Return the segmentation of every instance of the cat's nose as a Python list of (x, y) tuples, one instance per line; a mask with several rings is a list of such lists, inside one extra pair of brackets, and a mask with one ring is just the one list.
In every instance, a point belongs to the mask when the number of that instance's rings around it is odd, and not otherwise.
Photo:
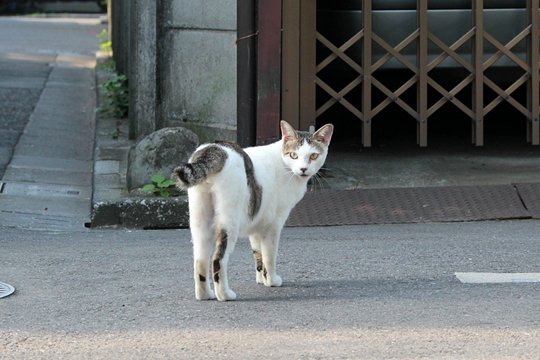
[(305, 168), (301, 168), (299, 169), (303, 172), (301, 173), (304, 173), (309, 169)]

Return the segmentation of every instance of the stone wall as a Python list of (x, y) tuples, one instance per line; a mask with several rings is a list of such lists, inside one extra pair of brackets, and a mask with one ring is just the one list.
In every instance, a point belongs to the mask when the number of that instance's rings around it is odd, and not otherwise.
[(175, 126), (183, 126), (195, 132), (202, 142), (219, 139), (236, 141), (236, 0), (193, 1), (188, 0), (113, 0), (113, 32), (112, 36), (114, 55), (118, 71), (128, 75), (130, 86), (130, 138), (139, 139), (160, 128)]

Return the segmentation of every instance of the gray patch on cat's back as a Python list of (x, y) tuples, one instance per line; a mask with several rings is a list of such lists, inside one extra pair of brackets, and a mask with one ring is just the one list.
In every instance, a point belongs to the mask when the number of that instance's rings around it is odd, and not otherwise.
[(248, 215), (252, 218), (256, 215), (260, 208), (262, 199), (262, 187), (258, 183), (255, 177), (254, 169), (252, 161), (248, 154), (241, 148), (238, 144), (230, 142), (218, 142), (218, 144), (228, 147), (241, 155), (244, 161), (244, 166), (247, 179), (247, 184), (250, 191), (250, 199), (249, 204)]
[(216, 173), (222, 170), (228, 157), (227, 153), (223, 149), (218, 146), (210, 145), (194, 153), (191, 160), (191, 163), (197, 163), (206, 164), (209, 171), (210, 169), (212, 173)]

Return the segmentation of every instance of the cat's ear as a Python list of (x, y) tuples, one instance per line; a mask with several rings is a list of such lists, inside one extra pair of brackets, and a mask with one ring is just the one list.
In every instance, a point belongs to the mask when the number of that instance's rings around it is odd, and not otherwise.
[(326, 124), (317, 130), (313, 135), (313, 139), (314, 139), (327, 145), (327, 147), (330, 143), (334, 128), (332, 124)]
[(297, 135), (295, 130), (290, 124), (283, 120), (281, 120), (280, 124), (282, 135), (283, 142), (284, 141), (288, 141), (292, 140), (297, 139)]

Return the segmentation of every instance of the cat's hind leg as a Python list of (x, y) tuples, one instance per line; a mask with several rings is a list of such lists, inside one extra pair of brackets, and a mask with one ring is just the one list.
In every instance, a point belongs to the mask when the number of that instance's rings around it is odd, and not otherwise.
[(203, 187), (188, 188), (190, 219), (190, 227), (192, 236), (194, 263), (194, 271), (195, 295), (197, 300), (206, 300), (215, 299), (215, 295), (210, 286), (210, 261), (214, 248), (214, 228), (213, 224), (214, 218), (214, 213), (211, 193), (207, 192)]
[(246, 186), (247, 181), (246, 179), (243, 161), (238, 154), (231, 153), (228, 161), (221, 173), (214, 178), (212, 186), (213, 191), (216, 217), (215, 222), (215, 247), (214, 254), (212, 258), (212, 271), (216, 296), (219, 301), (236, 300), (236, 294), (230, 289), (228, 281), (228, 264), (230, 256), (233, 251), (240, 232), (240, 226), (246, 222), (247, 212), (248, 207), (247, 200), (249, 195)]
[(234, 248), (238, 235), (238, 231), (234, 227), (218, 226), (216, 236), (215, 250), (212, 259), (212, 268), (214, 284), (217, 298), (220, 301), (236, 300), (236, 293), (230, 289), (228, 282), (228, 263), (230, 255)]
[(264, 285), (271, 287), (280, 287), (282, 284), (282, 278), (278, 275), (276, 271), (277, 255), (280, 237), (281, 230), (271, 229), (265, 233), (261, 240), (261, 251), (263, 267), (263, 281)]

